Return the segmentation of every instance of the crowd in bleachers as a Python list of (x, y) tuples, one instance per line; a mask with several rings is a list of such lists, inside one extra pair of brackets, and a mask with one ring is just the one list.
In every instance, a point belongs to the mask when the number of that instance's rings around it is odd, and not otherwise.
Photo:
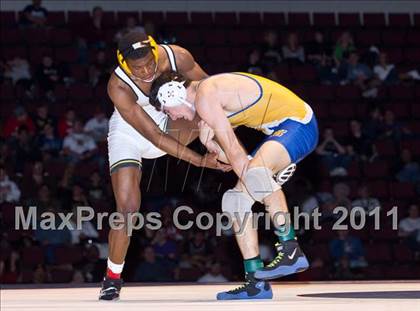
[[(239, 70), (267, 76), (293, 90), (313, 107), (320, 126), (320, 142), (315, 152), (300, 165), (296, 175), (285, 188), (289, 203), (308, 213), (320, 206), (323, 230), (297, 230), (303, 247), (311, 260), (312, 269), (289, 279), (306, 280), (366, 278), (418, 278), (420, 269), (420, 221), (419, 210), (420, 180), (420, 14), (340, 13), (336, 16), (331, 13), (246, 13), (106, 12), (97, 6), (92, 12), (64, 11), (49, 12), (35, 0), (20, 12), (1, 12), (0, 90), (1, 94), (0, 123), (0, 212), (2, 228), (0, 240), (0, 276), (3, 282), (99, 282), (103, 276), (106, 266), (108, 229), (95, 230), (95, 219), (85, 224), (82, 230), (14, 231), (14, 206), (38, 206), (38, 212), (72, 212), (78, 206), (93, 206), (97, 212), (115, 210), (107, 165), (106, 133), (113, 106), (106, 94), (106, 83), (115, 64), (115, 44), (124, 33), (133, 29), (151, 34), (160, 42), (180, 45), (188, 49), (209, 74)], [(123, 277), (128, 281), (219, 281), (241, 279), (240, 254), (230, 231), (217, 238), (212, 230), (178, 231), (171, 220), (173, 207), (186, 202), (199, 211), (218, 212), (223, 191), (232, 186), (234, 178), (215, 172), (206, 172), (198, 189), (195, 178), (188, 178), (181, 192), (179, 180), (165, 180), (168, 164), (173, 176), (200, 176), (200, 171), (193, 168), (189, 174), (186, 164), (159, 159), (156, 168), (148, 161), (144, 162), (142, 211), (160, 211), (165, 228), (158, 231), (143, 229), (133, 235)], [(331, 226), (339, 215), (332, 213), (335, 206), (344, 206), (348, 211), (360, 206), (368, 213), (380, 208), (380, 231), (374, 230), (375, 216), (368, 217), (363, 230), (332, 231)], [(273, 233), (261, 232), (261, 256), (267, 262), (273, 258)], [(239, 130), (238, 134), (249, 149), (259, 140), (258, 134)], [(392, 230), (392, 216), (386, 216), (394, 205), (398, 206), (399, 230)], [(207, 197), (211, 190), (217, 195)]]

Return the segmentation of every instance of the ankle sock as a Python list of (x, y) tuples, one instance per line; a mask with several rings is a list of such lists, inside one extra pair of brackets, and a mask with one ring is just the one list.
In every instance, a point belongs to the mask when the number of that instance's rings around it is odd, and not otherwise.
[(245, 273), (253, 273), (257, 270), (264, 267), (264, 265), (260, 257), (260, 255), (259, 255), (252, 258), (246, 259), (244, 261), (244, 267)]
[(122, 269), (123, 271), (124, 262), (121, 264), (117, 264), (113, 263), (108, 257), (107, 264), (107, 269), (106, 276), (109, 278), (115, 279), (119, 279), (121, 277)]

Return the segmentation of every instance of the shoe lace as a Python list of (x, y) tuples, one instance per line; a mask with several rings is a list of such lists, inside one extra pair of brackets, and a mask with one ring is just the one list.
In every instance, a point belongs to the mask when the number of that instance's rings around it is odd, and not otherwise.
[[(280, 250), (278, 250), (278, 253), (276, 257), (274, 258), (272, 262), (267, 265), (267, 267), (271, 268), (275, 266), (283, 259), (284, 255), (284, 253)], [(275, 245), (277, 249), (279, 249), (281, 245), (279, 244), (281, 243), (276, 243), (276, 245)]]
[(246, 281), (245, 283), (241, 285), (236, 288), (229, 291), (228, 292), (228, 293), (233, 294), (235, 294), (242, 291), (243, 290), (247, 287), (249, 286), (250, 282), (251, 281)]
[(245, 279), (246, 279), (244, 283), (236, 288), (235, 288), (231, 290), (227, 292), (231, 294), (235, 294), (239, 292), (240, 292), (245, 289), (250, 285), (251, 281), (246, 275)]

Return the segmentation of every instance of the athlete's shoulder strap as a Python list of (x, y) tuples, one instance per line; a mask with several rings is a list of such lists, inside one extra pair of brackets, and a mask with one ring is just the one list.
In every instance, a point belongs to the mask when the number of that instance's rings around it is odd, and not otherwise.
[(129, 86), (139, 99), (141, 95), (142, 95), (146, 96), (142, 90), (137, 86), (125, 72), (122, 68), (118, 66), (114, 71), (115, 75)]
[(161, 45), (164, 49), (167, 55), (170, 62), (171, 68), (171, 70), (176, 71), (177, 71), (177, 68), (175, 54), (173, 50), (169, 45), (161, 44)]

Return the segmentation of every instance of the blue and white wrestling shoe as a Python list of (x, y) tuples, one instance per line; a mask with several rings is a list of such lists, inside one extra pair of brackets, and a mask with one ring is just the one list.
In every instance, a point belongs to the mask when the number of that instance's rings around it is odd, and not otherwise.
[(278, 254), (274, 260), (269, 264), (265, 267), (260, 269), (255, 272), (254, 277), (261, 280), (270, 280), (275, 279), (300, 272), (302, 272), (309, 268), (309, 263), (306, 257), (303, 252), (300, 248), (298, 242), (294, 239), (280, 243), (276, 243)]
[(265, 281), (260, 280), (256, 280), (252, 274), (253, 273), (248, 273), (245, 275), (246, 283), (232, 290), (224, 292), (217, 293), (217, 300), (233, 300), (256, 299), (272, 299), (273, 295), (271, 287), (269, 283)]

